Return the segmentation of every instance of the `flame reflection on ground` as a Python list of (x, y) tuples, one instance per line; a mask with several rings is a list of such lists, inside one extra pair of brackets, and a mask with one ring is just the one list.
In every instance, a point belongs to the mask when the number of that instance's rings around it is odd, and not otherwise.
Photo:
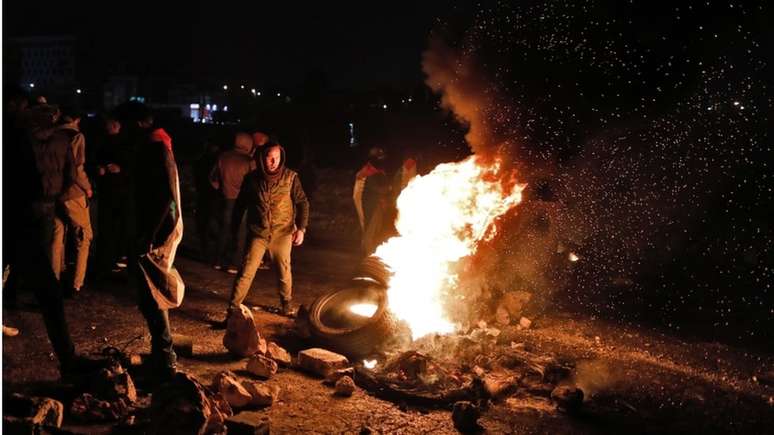
[(377, 305), (368, 303), (361, 303), (357, 304), (354, 304), (349, 307), (350, 311), (360, 316), (367, 317), (372, 317), (378, 308)]

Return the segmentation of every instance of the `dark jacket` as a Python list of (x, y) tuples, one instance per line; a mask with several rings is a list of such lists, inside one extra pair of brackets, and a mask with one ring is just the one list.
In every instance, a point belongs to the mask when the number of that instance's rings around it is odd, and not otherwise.
[(130, 192), (132, 176), (133, 155), (133, 149), (126, 139), (122, 134), (115, 135), (107, 135), (103, 138), (96, 154), (97, 165), (106, 167), (109, 164), (117, 164), (121, 170), (117, 173), (112, 173), (106, 170), (104, 175), (99, 176), (99, 187), (102, 191), (100, 192), (101, 196), (117, 196), (121, 199)]
[(40, 182), (39, 190), (31, 192), (34, 200), (52, 201), (61, 199), (66, 190), (72, 185), (75, 174), (75, 170), (70, 149), (69, 137), (61, 131), (49, 128), (45, 130), (36, 130), (31, 135), (30, 141)]
[(217, 161), (210, 174), (209, 179), (212, 187), (220, 191), (225, 199), (236, 199), (245, 176), (256, 168), (255, 162), (250, 155), (252, 148), (252, 142), (247, 147), (246, 144), (237, 142), (235, 148), (221, 153)]
[[(309, 204), (297, 173), (285, 167), (285, 150), (280, 147), (282, 155), (278, 176), (272, 181), (263, 167), (263, 158), (260, 159), (260, 167), (246, 176), (242, 185), (235, 207), (235, 217), (234, 222), (240, 222), (244, 211), (247, 210), (247, 223), (249, 231), (253, 236), (266, 240), (292, 234), (295, 229), (306, 230), (309, 218)], [(268, 149), (264, 149), (260, 152), (265, 153)]]

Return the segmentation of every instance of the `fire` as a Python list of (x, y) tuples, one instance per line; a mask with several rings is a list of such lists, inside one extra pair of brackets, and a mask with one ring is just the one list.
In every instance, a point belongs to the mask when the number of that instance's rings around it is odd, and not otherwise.
[(349, 307), (350, 311), (360, 316), (367, 317), (369, 318), (373, 316), (376, 311), (378, 307), (374, 304), (364, 303), (360, 303), (358, 304), (354, 304)]
[(498, 180), (499, 164), (483, 167), (474, 155), (460, 162), (438, 165), (429, 175), (415, 177), (399, 196), (397, 204), (399, 213), (396, 225), (399, 235), (388, 240), (377, 248), (375, 255), (381, 258), (393, 272), (388, 288), (389, 309), (398, 317), (408, 323), (414, 339), (433, 333), (451, 333), (456, 328), (444, 313), (442, 302), (446, 293), (456, 282), (457, 276), (452, 267), (457, 261), (474, 253), (480, 239), (493, 236), (497, 229), (492, 225), (494, 220), (521, 201), (521, 192), (525, 186), (511, 183), (510, 188)]

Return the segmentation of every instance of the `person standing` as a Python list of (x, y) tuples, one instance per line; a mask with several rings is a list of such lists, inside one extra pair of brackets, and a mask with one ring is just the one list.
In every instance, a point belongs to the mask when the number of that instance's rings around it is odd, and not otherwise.
[(309, 204), (297, 173), (285, 167), (286, 158), (284, 148), (276, 142), (269, 142), (260, 149), (260, 167), (245, 177), (236, 202), (234, 216), (239, 220), (246, 209), (249, 240), (246, 255), (234, 282), (228, 308), (228, 313), (238, 310), (248, 293), (259, 265), (265, 252), (269, 252), (275, 269), (282, 314), (293, 315), (295, 311), (291, 304), (292, 297), (291, 246), (299, 246), (303, 243), (309, 218)]
[(178, 245), (182, 239), (183, 232), (178, 171), (172, 150), (172, 139), (163, 129), (153, 127), (153, 118), (148, 107), (140, 106), (130, 135), (134, 148), (134, 159), (132, 177), (136, 231), (133, 253), (130, 257), (130, 268), (137, 281), (138, 307), (146, 320), (151, 336), (151, 366), (159, 381), (170, 381), (176, 372), (177, 358), (173, 349), (168, 312), (169, 309), (178, 307), (182, 302), (184, 291), (184, 283), (173, 266)]
[(243, 181), (246, 175), (256, 169), (256, 164), (251, 156), (254, 146), (252, 137), (248, 134), (240, 132), (236, 134), (233, 149), (224, 152), (220, 155), (209, 176), (209, 180), (213, 188), (219, 192), (213, 223), (212, 233), (215, 237), (215, 248), (211, 257), (211, 263), (215, 269), (220, 270), (225, 267), (228, 273), (236, 274), (237, 270), (234, 259), (236, 251), (236, 239), (241, 221), (233, 218), (234, 207)]
[(61, 118), (62, 123), (58, 128), (69, 140), (71, 154), (74, 167), (74, 182), (69, 186), (61, 197), (59, 205), (62, 211), (62, 219), (56, 219), (56, 227), (52, 262), (56, 278), (61, 280), (61, 273), (64, 262), (65, 244), (65, 227), (74, 235), (76, 254), (75, 269), (73, 274), (72, 285), (65, 287), (67, 296), (77, 297), (84, 283), (89, 255), (89, 249), (93, 236), (89, 208), (89, 200), (92, 196), (92, 187), (85, 170), (86, 148), (85, 137), (79, 130), (80, 116), (73, 114), (67, 114)]

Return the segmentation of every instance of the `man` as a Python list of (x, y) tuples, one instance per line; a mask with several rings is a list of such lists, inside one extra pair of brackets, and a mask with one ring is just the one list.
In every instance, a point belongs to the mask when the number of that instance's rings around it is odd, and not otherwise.
[(390, 185), (384, 168), (386, 157), (384, 150), (378, 147), (374, 147), (369, 150), (368, 160), (356, 174), (353, 190), (353, 198), (360, 225), (362, 237), (361, 242), (361, 248), (364, 255), (369, 255), (386, 239), (389, 215), (389, 207)]
[(75, 174), (73, 182), (62, 195), (60, 204), (63, 214), (62, 219), (56, 219), (56, 227), (52, 263), (56, 278), (61, 280), (61, 270), (64, 263), (65, 241), (65, 226), (75, 237), (76, 258), (72, 284), (66, 287), (66, 296), (77, 297), (84, 283), (89, 253), (89, 249), (93, 235), (90, 219), (89, 206), (89, 200), (92, 196), (92, 188), (85, 170), (85, 137), (79, 130), (80, 116), (72, 114), (62, 116), (62, 125), (58, 128), (69, 140)]
[(72, 181), (74, 172), (69, 137), (54, 127), (59, 112), (51, 106), (40, 105), (30, 109), (28, 119), (29, 133), (22, 142), (4, 148), (4, 165), (12, 165), (15, 176), (13, 187), (2, 198), (7, 211), (13, 209), (13, 213), (5, 213), (3, 221), (12, 231), (5, 232), (4, 249), (7, 245), (13, 254), (9, 261), (12, 274), (21, 274), (26, 284), (33, 288), (40, 307), (48, 336), (60, 365), (60, 373), (63, 377), (96, 367), (90, 360), (76, 354), (65, 316), (61, 286), (51, 267), (51, 246), (54, 235), (56, 202)]
[(236, 248), (235, 241), (241, 221), (232, 219), (233, 211), (244, 177), (257, 168), (251, 156), (254, 146), (252, 137), (246, 133), (236, 133), (233, 149), (226, 151), (220, 155), (209, 176), (210, 183), (220, 194), (218, 198), (213, 223), (213, 233), (215, 237), (215, 248), (211, 260), (213, 267), (218, 270), (225, 267), (228, 273), (237, 274), (237, 269), (234, 260)]
[(162, 382), (171, 380), (176, 372), (177, 363), (171, 336), (168, 309), (178, 307), (183, 300), (184, 285), (173, 265), (177, 249), (183, 234), (178, 171), (172, 151), (172, 140), (163, 129), (153, 129), (153, 118), (148, 108), (140, 105), (130, 132), (130, 138), (134, 147), (134, 159), (131, 183), (134, 189), (134, 206), (136, 226), (136, 236), (134, 252), (130, 257), (130, 268), (137, 281), (138, 306), (146, 320), (151, 336), (151, 366), (158, 380)]
[(282, 146), (275, 142), (269, 142), (260, 149), (260, 167), (245, 177), (235, 207), (234, 218), (239, 220), (246, 209), (249, 240), (246, 255), (234, 283), (229, 304), (229, 313), (238, 309), (246, 297), (264, 253), (268, 251), (275, 267), (282, 314), (287, 315), (295, 314), (292, 305), (291, 246), (299, 246), (303, 243), (309, 217), (309, 204), (302, 187), (297, 173), (285, 167), (285, 152)]

